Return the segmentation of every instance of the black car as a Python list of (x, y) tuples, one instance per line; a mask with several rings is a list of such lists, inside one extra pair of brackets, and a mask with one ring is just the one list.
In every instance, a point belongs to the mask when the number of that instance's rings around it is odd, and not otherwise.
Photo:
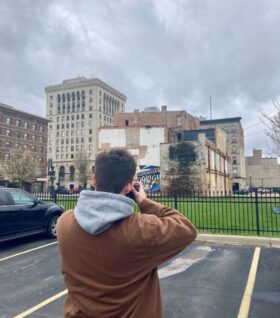
[(56, 225), (58, 217), (65, 211), (62, 206), (55, 204), (43, 202), (27, 192), (19, 189), (9, 188), (0, 188), (0, 242), (6, 240), (35, 234), (43, 232), (47, 234), (48, 237), (52, 238), (56, 238)]

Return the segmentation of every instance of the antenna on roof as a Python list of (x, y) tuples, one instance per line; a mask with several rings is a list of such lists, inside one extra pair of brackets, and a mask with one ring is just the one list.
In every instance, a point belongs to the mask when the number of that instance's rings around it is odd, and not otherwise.
[(212, 103), (211, 94), (210, 97), (210, 120), (212, 120)]

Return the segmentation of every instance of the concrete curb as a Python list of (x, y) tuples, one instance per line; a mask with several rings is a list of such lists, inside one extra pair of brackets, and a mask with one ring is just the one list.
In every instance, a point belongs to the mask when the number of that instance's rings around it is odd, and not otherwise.
[(197, 238), (195, 239), (198, 241), (205, 242), (218, 243), (228, 244), (247, 245), (263, 247), (265, 247), (280, 248), (280, 238), (259, 237), (249, 236), (238, 236), (230, 235), (202, 234), (198, 234)]

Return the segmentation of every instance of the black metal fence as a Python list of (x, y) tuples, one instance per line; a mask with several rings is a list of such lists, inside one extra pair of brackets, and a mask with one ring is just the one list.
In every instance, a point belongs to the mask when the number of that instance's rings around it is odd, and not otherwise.
[[(256, 190), (252, 192), (238, 195), (230, 193), (216, 192), (204, 192), (192, 194), (177, 191), (148, 194), (149, 198), (170, 207), (174, 207), (190, 219), (200, 232), (211, 233), (268, 236), (280, 237), (280, 193), (271, 192), (262, 192)], [(36, 193), (35, 195), (43, 201), (54, 202), (63, 205), (66, 210), (74, 208), (76, 204), (79, 194), (56, 194), (51, 196), (49, 193)], [(135, 211), (140, 211), (137, 207)]]

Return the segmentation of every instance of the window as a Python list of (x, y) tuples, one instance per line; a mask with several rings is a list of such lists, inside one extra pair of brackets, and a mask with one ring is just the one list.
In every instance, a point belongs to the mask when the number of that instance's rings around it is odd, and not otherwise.
[(36, 136), (34, 135), (32, 135), (32, 141), (36, 141)]
[(19, 143), (16, 143), (15, 146), (16, 149), (19, 149), (20, 145)]
[(36, 124), (33, 124), (32, 126), (32, 130), (35, 131), (36, 129)]
[(26, 133), (24, 133), (24, 140), (27, 140), (28, 138), (28, 134)]
[(129, 126), (129, 121), (127, 120), (125, 120), (125, 126)]
[(236, 157), (232, 157), (232, 164), (235, 165), (237, 164), (237, 158)]
[(20, 132), (18, 131), (15, 132), (16, 138), (20, 138)]
[(57, 125), (57, 129), (60, 129), (60, 125), (58, 123)]
[(15, 205), (33, 205), (34, 203), (34, 199), (26, 194), (20, 191), (11, 191), (10, 193), (15, 203)]
[(44, 137), (42, 136), (40, 136), (39, 139), (41, 143), (44, 142)]
[(36, 151), (36, 146), (32, 145), (31, 149), (33, 150), (31, 151)]
[(10, 158), (10, 154), (6, 153), (5, 156), (5, 160), (9, 160)]
[(12, 147), (11, 146), (11, 142), (7, 141), (5, 143), (5, 147), (8, 148)]
[(24, 127), (26, 129), (30, 128), (29, 127), (29, 123), (27, 122), (25, 122)]
[(71, 159), (74, 159), (74, 154), (71, 154)]
[(92, 142), (92, 137), (89, 137), (89, 142)]
[(0, 192), (0, 206), (9, 205), (9, 200), (7, 194), (4, 192)]
[(26, 144), (25, 143), (23, 147), (25, 151), (26, 150), (28, 149), (28, 145)]
[(44, 147), (40, 147), (40, 153), (44, 153)]
[(8, 129), (6, 131), (6, 136), (11, 136), (11, 131), (12, 130)]
[(92, 132), (92, 129), (89, 129), (89, 133), (91, 136)]
[(89, 116), (89, 118), (92, 118), (92, 113), (90, 113)]
[(10, 125), (11, 123), (11, 118), (7, 117), (6, 121), (7, 125)]
[(90, 96), (91, 95), (92, 95), (93, 92), (91, 88), (89, 91)]
[(16, 127), (20, 127), (20, 120), (16, 120)]

